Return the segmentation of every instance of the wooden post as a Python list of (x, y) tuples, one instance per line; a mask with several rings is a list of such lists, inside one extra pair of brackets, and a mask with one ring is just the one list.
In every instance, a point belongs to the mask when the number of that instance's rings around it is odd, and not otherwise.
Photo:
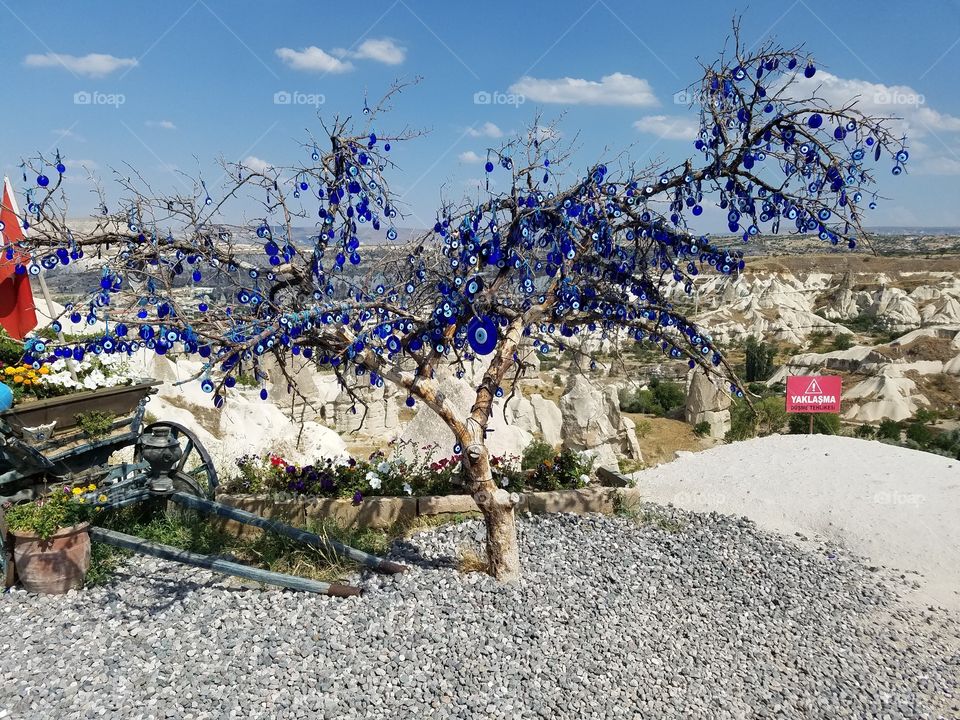
[(814, 432), (814, 414), (810, 412), (809, 417), (809, 433), (811, 436)]

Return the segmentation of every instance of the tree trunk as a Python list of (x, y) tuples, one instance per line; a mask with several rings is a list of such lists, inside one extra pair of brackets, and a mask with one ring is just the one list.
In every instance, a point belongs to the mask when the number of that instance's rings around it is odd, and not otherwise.
[(489, 461), (489, 455), (484, 445), (474, 444), (468, 447), (466, 457), (467, 480), (475, 501), (484, 515), (486, 526), (486, 550), (489, 574), (501, 582), (514, 582), (519, 580), (520, 576), (519, 550), (514, 509), (519, 500), (517, 495), (497, 487), (493, 479)]

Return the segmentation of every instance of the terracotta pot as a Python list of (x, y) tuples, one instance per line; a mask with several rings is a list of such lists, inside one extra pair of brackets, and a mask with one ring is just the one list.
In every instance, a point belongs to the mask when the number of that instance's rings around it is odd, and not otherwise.
[(30, 531), (10, 531), (14, 538), (14, 560), (18, 577), (24, 588), (30, 592), (50, 594), (62, 594), (71, 589), (81, 587), (91, 560), (91, 546), (88, 523), (82, 523), (71, 527), (62, 528), (45, 541)]

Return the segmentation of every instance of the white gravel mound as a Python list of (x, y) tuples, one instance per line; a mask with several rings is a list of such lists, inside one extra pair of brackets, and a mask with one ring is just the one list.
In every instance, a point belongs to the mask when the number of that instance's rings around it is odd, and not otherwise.
[(778, 435), (717, 447), (698, 454), (681, 453), (676, 461), (631, 475), (648, 501), (673, 504), (686, 509), (747, 516), (762, 528), (790, 535), (815, 536), (838, 543), (876, 564), (903, 572), (919, 573), (913, 601), (960, 610), (960, 462), (941, 456), (853, 438), (817, 435)]

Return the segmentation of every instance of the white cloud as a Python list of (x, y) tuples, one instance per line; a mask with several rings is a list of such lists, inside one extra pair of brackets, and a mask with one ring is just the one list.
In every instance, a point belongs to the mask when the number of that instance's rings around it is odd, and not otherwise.
[(824, 71), (818, 71), (814, 77), (809, 79), (800, 75), (789, 91), (791, 97), (804, 97), (815, 93), (835, 106), (842, 106), (856, 99), (858, 110), (870, 115), (898, 118), (892, 122), (898, 133), (902, 132), (910, 136), (918, 137), (939, 131), (960, 131), (960, 118), (939, 112), (930, 107), (925, 95), (906, 85), (889, 85), (855, 79), (845, 79)]
[(960, 160), (950, 157), (941, 155), (936, 157), (921, 159), (916, 166), (910, 169), (914, 174), (923, 175), (960, 175)]
[(288, 48), (278, 48), (275, 52), (278, 57), (290, 67), (296, 70), (331, 73), (337, 74), (347, 72), (353, 69), (353, 65), (348, 61), (341, 60), (314, 46), (311, 46), (299, 51)]
[(471, 137), (477, 137), (500, 138), (505, 134), (503, 132), (498, 126), (488, 120), (479, 127), (470, 127), (466, 129), (466, 134)]
[(618, 72), (604, 76), (598, 81), (566, 77), (557, 79), (543, 79), (525, 76), (510, 86), (510, 92), (520, 95), (533, 102), (596, 105), (655, 106), (659, 104), (648, 81), (631, 75)]
[(692, 117), (657, 115), (642, 117), (633, 123), (634, 128), (642, 132), (652, 134), (664, 139), (677, 140), (693, 140), (699, 130), (699, 125)]
[(149, 120), (144, 123), (147, 127), (163, 129), (168, 130), (176, 130), (176, 125), (172, 121), (168, 120), (161, 120), (157, 121)]
[(28, 54), (22, 63), (27, 67), (38, 68), (58, 67), (66, 69), (75, 74), (90, 77), (102, 77), (123, 68), (135, 67), (139, 62), (134, 58), (120, 58), (107, 54), (93, 53), (83, 56), (76, 56), (49, 52), (45, 54)]
[(461, 163), (473, 164), (482, 162), (483, 160), (475, 151), (469, 150), (459, 154), (458, 158)]
[(255, 156), (250, 155), (245, 158), (240, 163), (255, 172), (261, 173), (265, 173), (273, 169), (272, 165), (266, 161)]
[(360, 44), (355, 52), (345, 52), (347, 56), (357, 59), (368, 59), (390, 65), (397, 65), (403, 63), (406, 57), (406, 48), (397, 45), (395, 41), (389, 38), (369, 39)]

